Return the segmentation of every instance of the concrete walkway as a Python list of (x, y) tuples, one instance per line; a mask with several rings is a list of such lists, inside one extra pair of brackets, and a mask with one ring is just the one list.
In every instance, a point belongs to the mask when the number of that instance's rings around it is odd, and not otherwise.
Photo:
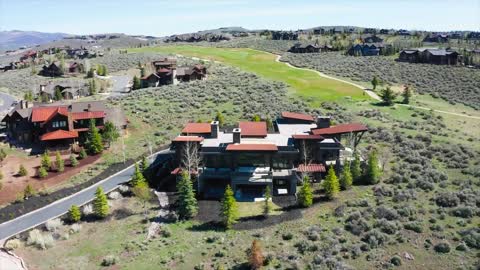
[[(134, 164), (125, 169), (89, 187), (67, 197), (54, 202), (41, 208), (4, 223), (0, 224), (0, 242), (8, 238), (42, 224), (49, 220), (62, 215), (68, 212), (69, 208), (73, 205), (81, 206), (93, 200), (97, 187), (101, 186), (105, 192), (109, 192), (117, 188), (119, 185), (129, 181), (134, 171)], [(154, 161), (157, 155), (167, 153), (170, 149), (166, 149), (155, 153), (148, 157), (150, 162)]]

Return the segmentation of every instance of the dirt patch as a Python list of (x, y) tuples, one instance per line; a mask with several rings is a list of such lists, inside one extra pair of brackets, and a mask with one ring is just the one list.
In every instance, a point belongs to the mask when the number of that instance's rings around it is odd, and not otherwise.
[[(4, 175), (3, 187), (0, 191), (0, 206), (14, 201), (17, 197), (25, 188), (29, 184), (37, 191), (44, 190), (55, 186), (69, 179), (74, 175), (94, 164), (99, 162), (101, 155), (89, 156), (83, 160), (79, 160), (79, 165), (76, 167), (70, 167), (69, 155), (63, 155), (62, 157), (65, 161), (65, 169), (63, 173), (53, 172), (49, 172), (49, 175), (45, 178), (41, 179), (37, 177), (38, 168), (41, 161), (41, 157), (31, 157), (25, 158), (14, 156), (8, 156), (1, 164), (1, 169)], [(28, 175), (23, 177), (17, 175), (21, 163), (27, 169)], [(53, 163), (56, 157), (52, 157)]]

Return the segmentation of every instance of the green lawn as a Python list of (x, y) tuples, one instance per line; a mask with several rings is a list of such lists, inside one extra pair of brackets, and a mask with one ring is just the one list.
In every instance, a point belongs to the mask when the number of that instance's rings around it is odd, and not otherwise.
[(218, 61), (234, 66), (246, 71), (255, 73), (268, 79), (284, 82), (291, 87), (292, 92), (308, 99), (312, 105), (317, 105), (324, 101), (341, 101), (349, 97), (355, 100), (363, 100), (369, 98), (363, 95), (363, 91), (351, 85), (333, 80), (321, 77), (313, 71), (299, 70), (275, 61), (276, 56), (272, 54), (249, 49), (212, 48), (208, 47), (188, 46), (161, 46), (157, 47), (146, 47), (133, 49), (129, 49), (129, 52), (153, 52), (177, 54)]

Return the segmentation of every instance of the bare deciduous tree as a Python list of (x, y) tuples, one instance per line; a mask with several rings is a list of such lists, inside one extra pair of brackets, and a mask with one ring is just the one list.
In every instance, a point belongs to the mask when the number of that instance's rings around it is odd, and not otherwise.
[(183, 149), (181, 161), (181, 167), (188, 171), (187, 172), (190, 179), (191, 175), (191, 171), (198, 171), (198, 168), (201, 162), (201, 158), (199, 152), (199, 144), (196, 142), (192, 142), (188, 141), (183, 145)]

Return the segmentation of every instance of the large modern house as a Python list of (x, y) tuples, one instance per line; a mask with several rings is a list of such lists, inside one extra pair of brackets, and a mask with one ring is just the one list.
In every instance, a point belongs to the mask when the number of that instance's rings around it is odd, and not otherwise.
[[(272, 131), (268, 131), (266, 122), (240, 122), (236, 128), (221, 131), (218, 122), (204, 123), (187, 123), (180, 135), (173, 140), (171, 147), (175, 152), (175, 161), (178, 167), (173, 170), (171, 174), (178, 174), (184, 170), (190, 170), (191, 174), (196, 175), (198, 193), (205, 198), (218, 198), (222, 196), (226, 185), (231, 185), (238, 199), (250, 199), (261, 198), (267, 185), (271, 188), (273, 195), (292, 195), (296, 193), (296, 188), (303, 174), (307, 173), (317, 181), (324, 176), (327, 166), (332, 165), (338, 169), (346, 158), (351, 158), (352, 150), (358, 143), (363, 133), (368, 130), (366, 126), (361, 124), (345, 124), (330, 126), (330, 117), (319, 117), (315, 118), (309, 115), (299, 113), (283, 112), (280, 118), (275, 121)], [(348, 147), (341, 144), (342, 134), (351, 134), (353, 145)]]
[(457, 52), (453, 50), (446, 49), (430, 48), (420, 48), (418, 49), (410, 49), (402, 50), (399, 55), (398, 61), (414, 63), (425, 63), (443, 65), (456, 65), (460, 62), (459, 59), (461, 59), (461, 55)]
[(84, 141), (91, 119), (95, 120), (95, 124), (99, 129), (103, 129), (105, 121), (112, 121), (120, 128), (126, 127), (126, 123), (119, 123), (118, 119), (126, 119), (116, 115), (120, 112), (107, 109), (103, 102), (96, 101), (88, 102), (79, 102), (68, 104), (38, 104), (25, 101), (20, 101), (20, 103), (1, 120), (6, 124), (6, 129), (9, 142), (13, 144), (33, 144), (49, 148), (70, 146), (71, 144)]
[(151, 63), (155, 71), (141, 78), (142, 87), (156, 87), (164, 85), (174, 84), (178, 84), (180, 82), (187, 82), (193, 80), (202, 80), (206, 78), (207, 74), (206, 67), (199, 64), (191, 66), (187, 66), (177, 67), (177, 60), (174, 58), (164, 58)]

